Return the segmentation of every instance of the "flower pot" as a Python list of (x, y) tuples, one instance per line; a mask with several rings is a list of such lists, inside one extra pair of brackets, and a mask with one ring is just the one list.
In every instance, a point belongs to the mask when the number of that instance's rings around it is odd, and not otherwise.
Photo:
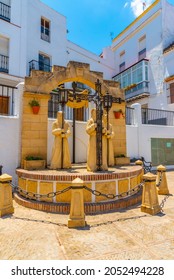
[(120, 119), (122, 113), (118, 111), (119, 112), (115, 111), (114, 110), (114, 115), (116, 119)]
[(38, 114), (39, 110), (40, 110), (40, 106), (33, 106), (32, 108), (33, 114)]
[(44, 160), (24, 160), (24, 169), (27, 170), (40, 170), (45, 169), (46, 161)]

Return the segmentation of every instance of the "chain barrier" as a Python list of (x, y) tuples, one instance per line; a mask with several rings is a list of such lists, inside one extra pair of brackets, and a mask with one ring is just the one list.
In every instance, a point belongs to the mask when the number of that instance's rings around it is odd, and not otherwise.
[[(9, 184), (13, 187), (13, 192), (17, 192), (26, 196), (26, 198), (35, 199), (33, 200), (44, 198), (52, 198), (56, 196), (60, 195), (74, 188), (71, 186), (70, 186), (62, 190), (55, 192), (51, 192), (47, 194), (40, 194), (32, 192), (27, 192), (29, 191), (24, 190), (17, 186), (15, 186), (11, 183)], [(142, 187), (144, 184), (144, 182), (141, 183), (132, 189), (126, 192), (119, 194), (118, 195), (101, 193), (101, 192), (96, 190), (92, 190), (84, 185), (82, 188), (92, 193), (93, 195), (98, 196), (102, 196), (107, 198), (108, 199), (113, 199), (120, 198), (120, 199), (138, 192)]]
[(85, 186), (84, 187), (87, 191), (91, 192), (93, 195), (97, 196), (101, 196), (105, 197), (109, 199), (123, 198), (129, 195), (131, 195), (138, 192), (142, 187), (144, 184), (144, 182), (141, 183), (132, 189), (126, 192), (124, 192), (120, 194), (116, 195), (112, 194), (106, 194), (99, 192), (101, 191), (92, 190), (89, 188)]
[(170, 196), (170, 194), (166, 195), (162, 201), (159, 206), (160, 206), (161, 210), (161, 212), (164, 212), (163, 207), (164, 209), (164, 205), (167, 200)]

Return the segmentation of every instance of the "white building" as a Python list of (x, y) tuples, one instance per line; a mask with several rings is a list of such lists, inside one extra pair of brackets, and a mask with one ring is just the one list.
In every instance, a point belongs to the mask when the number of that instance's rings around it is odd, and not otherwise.
[[(174, 48), (174, 27), (173, 23), (174, 13), (174, 6), (170, 4), (165, 0), (157, 0), (149, 7), (117, 36), (113, 41), (112, 45), (112, 49), (114, 53), (115, 65), (116, 70), (113, 79), (120, 82), (121, 88), (125, 88), (125, 95), (128, 106), (133, 106), (135, 109), (136, 120), (135, 124), (131, 126), (127, 126), (128, 152), (129, 156), (144, 156), (146, 160), (151, 161), (155, 164), (162, 162), (167, 165), (173, 162), (174, 154), (174, 140), (173, 136), (174, 116), (174, 112), (167, 111), (174, 111), (174, 58), (173, 54)], [(138, 103), (142, 106), (134, 105), (133, 103)]]
[(174, 13), (174, 6), (170, 4), (165, 0), (157, 0), (149, 7), (126, 28), (113, 40), (112, 47), (115, 57), (115, 74), (113, 79), (120, 82), (122, 88), (125, 88), (125, 94), (128, 105), (133, 103), (138, 102), (145, 108), (153, 108), (165, 110), (173, 110), (174, 108), (173, 100), (170, 95), (170, 84), (164, 79), (174, 74), (173, 64), (174, 58), (168, 48), (174, 41), (174, 27), (173, 23)]

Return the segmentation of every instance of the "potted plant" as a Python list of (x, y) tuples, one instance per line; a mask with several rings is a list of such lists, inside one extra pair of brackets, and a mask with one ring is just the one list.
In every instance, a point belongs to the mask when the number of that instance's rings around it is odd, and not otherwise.
[(40, 170), (45, 168), (45, 164), (46, 164), (44, 159), (42, 157), (36, 156), (27, 156), (24, 161), (24, 169), (29, 170)]
[(115, 156), (115, 165), (129, 165), (130, 163), (130, 157), (126, 157), (124, 154), (120, 154), (120, 155)]
[(40, 104), (38, 100), (34, 99), (30, 101), (29, 104), (31, 106), (33, 113), (34, 114), (38, 114), (38, 113), (40, 109)]
[(114, 115), (116, 119), (120, 119), (121, 116), (124, 117), (124, 113), (123, 113), (122, 109), (120, 109), (116, 111), (113, 111)]

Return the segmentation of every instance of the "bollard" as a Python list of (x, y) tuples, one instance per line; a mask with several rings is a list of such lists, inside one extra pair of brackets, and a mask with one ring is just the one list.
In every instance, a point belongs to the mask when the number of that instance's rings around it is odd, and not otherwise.
[(76, 178), (76, 179), (72, 181), (71, 198), (70, 214), (68, 222), (68, 228), (75, 228), (84, 227), (86, 226), (84, 208), (84, 197), (83, 190), (84, 182), (80, 178)]
[[(159, 165), (157, 168), (157, 183), (158, 187), (157, 185), (158, 194), (161, 195), (168, 195), (169, 193), (168, 185), (166, 175), (166, 167), (162, 165)], [(161, 181), (160, 183), (160, 179), (161, 177)]]
[(160, 206), (159, 205), (158, 196), (156, 186), (156, 175), (153, 174), (149, 172), (144, 175), (143, 174), (143, 179), (145, 182), (143, 189), (142, 200), (141, 211), (147, 213), (151, 215), (154, 215), (160, 212), (161, 210)]
[(141, 181), (140, 179), (141, 182), (144, 174), (143, 162), (141, 160), (137, 160), (136, 162), (135, 160), (135, 165), (138, 165), (142, 167), (141, 177)]
[(12, 189), (9, 183), (10, 182), (12, 181), (12, 177), (11, 176), (7, 174), (4, 174), (0, 176), (0, 217), (10, 214), (13, 214), (14, 212), (12, 196)]

